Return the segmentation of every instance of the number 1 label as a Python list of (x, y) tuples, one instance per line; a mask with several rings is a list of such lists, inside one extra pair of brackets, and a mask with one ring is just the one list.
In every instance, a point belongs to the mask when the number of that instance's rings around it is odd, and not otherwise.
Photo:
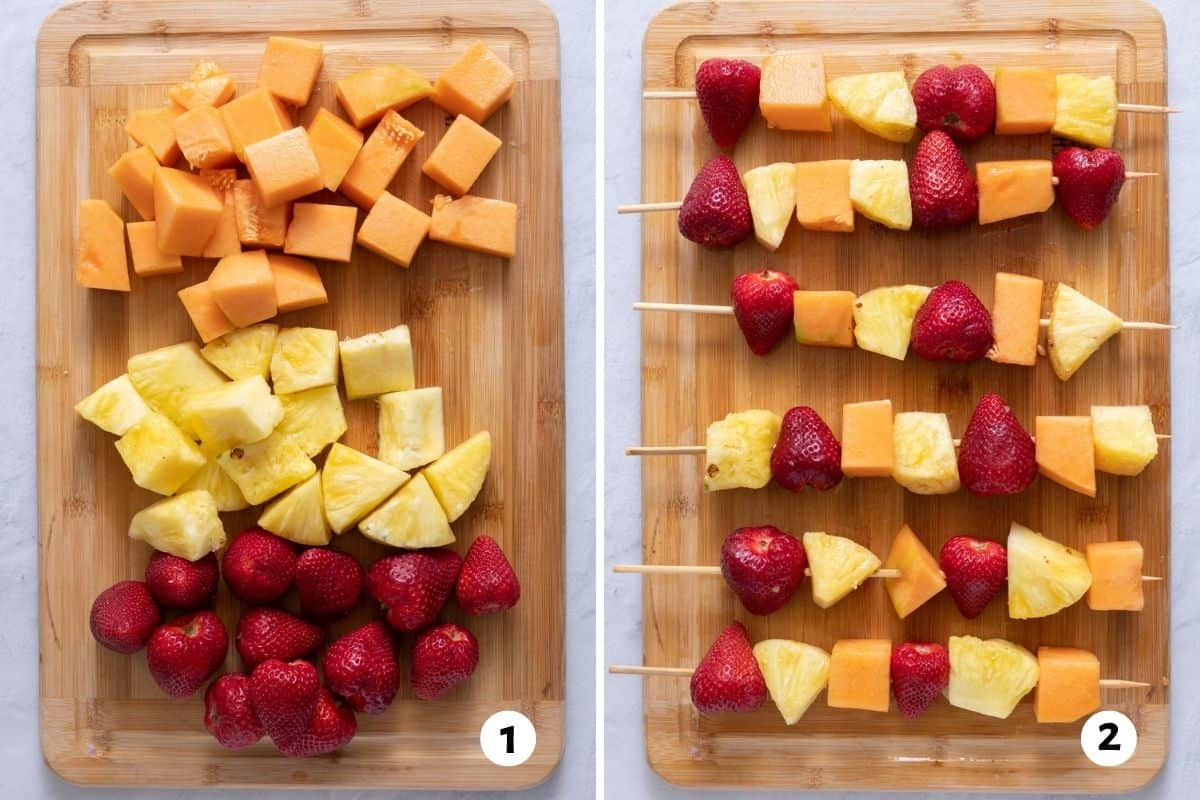
[(510, 767), (525, 763), (532, 755), (536, 746), (536, 731), (530, 719), (520, 712), (512, 710), (504, 710), (491, 715), (484, 723), (480, 731), (480, 744), (482, 752), (493, 763), (499, 766)]

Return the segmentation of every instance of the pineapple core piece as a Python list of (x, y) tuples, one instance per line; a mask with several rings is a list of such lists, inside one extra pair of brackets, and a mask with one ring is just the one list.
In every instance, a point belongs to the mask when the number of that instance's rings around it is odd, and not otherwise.
[(323, 329), (298, 327), (282, 329), (278, 334), (270, 365), (271, 379), (277, 394), (288, 394), (318, 387), (336, 385), (338, 376), (338, 337), (336, 331)]
[(267, 506), (258, 521), (258, 525), (268, 531), (298, 544), (309, 546), (325, 546), (331, 541), (331, 530), (326, 518), (323, 503), (321, 474), (318, 472), (293, 488)]
[(915, 131), (917, 116), (915, 104), (903, 71), (895, 71), (845, 76), (828, 81), (827, 88), (830, 101), (839, 112), (866, 130), (890, 141), (905, 143), (910, 141)]
[(1014, 522), (1011, 526), (1007, 542), (1008, 594), (1009, 616), (1014, 619), (1028, 619), (1046, 617), (1074, 604), (1087, 592), (1092, 582), (1092, 577), (1085, 555)]
[(891, 550), (883, 566), (890, 569), (898, 569), (901, 574), (899, 578), (888, 578), (884, 582), (897, 614), (902, 620), (943, 590), (947, 584), (936, 559), (907, 525), (903, 525), (893, 541)]
[(947, 416), (939, 413), (917, 412), (903, 412), (895, 415), (893, 427), (893, 478), (902, 486), (914, 493), (928, 495), (953, 493), (960, 488), (957, 458)]
[(201, 469), (179, 488), (179, 494), (194, 491), (206, 491), (212, 496), (218, 510), (222, 512), (230, 512), (243, 510), (249, 507), (239, 487), (220, 467), (215, 460), (210, 458)]
[(275, 433), (299, 446), (308, 457), (313, 458), (328, 445), (338, 440), (348, 429), (341, 400), (336, 386), (326, 386), (295, 393), (277, 395), (284, 408), (284, 417), (277, 427)]
[(899, 160), (854, 160), (850, 168), (850, 197), (853, 208), (864, 216), (889, 228), (907, 231), (912, 227), (912, 214), (907, 163)]
[(981, 714), (1002, 719), (1009, 717), (1019, 701), (1038, 684), (1039, 672), (1038, 660), (1028, 650), (1011, 642), (1000, 639), (981, 640), (972, 636), (950, 636), (948, 649), (951, 670), (946, 696), (951, 705)]
[(340, 535), (351, 528), (370, 512), (382, 503), (411, 477), (402, 470), (339, 443), (334, 443), (324, 463), (321, 482), (325, 514), (333, 530)]
[(1093, 426), (1095, 465), (1098, 470), (1115, 475), (1138, 476), (1158, 454), (1158, 440), (1149, 406), (1091, 406)]
[(739, 488), (761, 489), (771, 480), (770, 458), (781, 427), (781, 418), (768, 410), (748, 410), (728, 414), (724, 419), (710, 424), (706, 432), (706, 451), (704, 487), (708, 491), (714, 491)]
[(423, 473), (418, 473), (386, 502), (359, 523), (359, 529), (365, 537), (386, 545), (412, 549), (435, 547), (451, 544), (456, 540), (444, 512)]
[(910, 285), (875, 288), (858, 297), (853, 306), (854, 328), (854, 337), (859, 348), (899, 360), (905, 359), (909, 346), (913, 321), (917, 312), (931, 291), (930, 287)]
[(880, 559), (868, 549), (849, 539), (820, 532), (805, 532), (802, 539), (811, 572), (813, 597), (815, 603), (822, 608), (830, 608), (855, 589), (881, 566)]
[(1122, 319), (1107, 309), (1065, 284), (1059, 283), (1054, 291), (1047, 335), (1048, 354), (1055, 374), (1062, 380), (1068, 380), (1107, 340), (1120, 331), (1123, 325)]
[(339, 345), (344, 383), (348, 399), (368, 398), (391, 392), (411, 390), (415, 385), (412, 347), (409, 329), (406, 325), (399, 325), (389, 330), (365, 335), (354, 339), (343, 340)]
[(378, 455), (381, 460), (403, 470), (410, 470), (432, 462), (444, 453), (443, 393), (441, 387), (429, 387), (401, 392), (389, 393), (378, 397)]
[(481, 431), (440, 457), (422, 472), (446, 514), (449, 521), (454, 522), (462, 516), (474, 501), (481, 490), (489, 468), (492, 450), (492, 443), (489, 431)]
[(771, 251), (777, 250), (783, 239), (796, 204), (795, 164), (790, 162), (780, 162), (752, 169), (743, 174), (742, 178), (748, 197), (757, 241)]
[(135, 355), (128, 360), (128, 374), (133, 387), (152, 409), (179, 425), (183, 426), (183, 408), (189, 397), (196, 391), (220, 385), (226, 381), (220, 372), (203, 359), (198, 346), (193, 342), (186, 342)]
[(1052, 134), (1096, 147), (1108, 147), (1112, 145), (1118, 109), (1118, 103), (1115, 82), (1112, 76), (1092, 78), (1079, 74), (1061, 73), (1056, 76), (1057, 85), (1055, 118)]
[(781, 639), (767, 639), (754, 644), (753, 653), (762, 673), (771, 697), (787, 725), (794, 725), (804, 714), (828, 683), (830, 668), (830, 654), (821, 649), (801, 642)]
[(172, 495), (205, 464), (206, 458), (193, 442), (164, 416), (151, 412), (130, 428), (116, 443), (116, 448), (138, 486), (163, 495)]
[(260, 441), (270, 435), (283, 417), (283, 406), (279, 399), (271, 394), (270, 388), (260, 375), (219, 385), (193, 394), (184, 407), (185, 422), (189, 430), (199, 437), (202, 448), (207, 452), (215, 454), (239, 445)]
[(298, 445), (276, 432), (259, 442), (235, 447), (217, 456), (217, 462), (239, 487), (247, 501), (252, 505), (259, 505), (306, 479), (316, 472), (316, 466)]
[(149, 543), (154, 549), (191, 561), (195, 561), (225, 545), (226, 534), (215, 503), (211, 495), (204, 491), (190, 491), (155, 503), (139, 511), (130, 522), (129, 538)]
[(267, 379), (279, 329), (275, 323), (262, 323), (233, 331), (205, 345), (201, 350), (202, 357), (234, 381), (257, 376)]
[(75, 410), (83, 419), (112, 434), (122, 436), (134, 425), (151, 412), (148, 406), (134, 388), (127, 374), (123, 374), (102, 386), (75, 406)]

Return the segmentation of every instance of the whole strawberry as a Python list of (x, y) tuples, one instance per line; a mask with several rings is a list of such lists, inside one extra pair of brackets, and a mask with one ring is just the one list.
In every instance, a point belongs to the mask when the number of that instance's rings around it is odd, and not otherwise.
[(226, 673), (209, 685), (204, 698), (205, 709), (204, 718), (205, 727), (225, 748), (236, 749), (247, 747), (259, 741), (264, 734), (264, 730), (253, 709), (250, 693), (251, 680), (248, 676), (236, 673)]
[(179, 698), (191, 696), (214, 674), (224, 661), (228, 648), (228, 634), (220, 618), (212, 610), (202, 610), (183, 615), (159, 626), (154, 632), (147, 645), (147, 661), (150, 672), (163, 692), (171, 697)]
[(1000, 396), (991, 392), (981, 397), (963, 434), (958, 454), (958, 468), (962, 485), (974, 494), (981, 497), (1016, 494), (1025, 490), (1036, 478), (1038, 470), (1033, 439)]
[(291, 661), (306, 656), (316, 650), (324, 640), (324, 632), (321, 628), (282, 610), (271, 608), (251, 608), (242, 613), (238, 621), (235, 646), (247, 669), (252, 670), (260, 663), (272, 659)]
[(465, 557), (456, 583), (455, 594), (459, 606), (469, 615), (481, 615), (495, 613), (509, 609), (516, 604), (520, 596), (520, 585), (511, 565), (496, 541), (491, 536), (481, 535), (473, 541)]
[(751, 648), (745, 628), (739, 622), (733, 622), (718, 636), (692, 675), (690, 689), (692, 703), (699, 711), (709, 713), (754, 711), (762, 705), (767, 696), (765, 681)]
[(695, 88), (699, 107), (709, 132), (717, 146), (723, 149), (732, 148), (758, 110), (761, 73), (759, 67), (742, 59), (711, 58), (703, 61), (697, 71)]
[(432, 700), (442, 696), (471, 676), (478, 664), (478, 643), (469, 630), (451, 623), (443, 623), (418, 635), (413, 647), (410, 682), (414, 693), (419, 699)]
[(944, 646), (934, 643), (902, 643), (893, 648), (891, 656), (890, 676), (893, 693), (900, 711), (905, 718), (913, 719), (921, 715), (947, 687), (949, 681), (950, 667), (948, 652)]
[(91, 607), (89, 621), (92, 634), (99, 644), (118, 653), (131, 654), (140, 650), (147, 644), (161, 620), (161, 612), (145, 583), (137, 581), (121, 581), (100, 593), (95, 599)]
[(681, 205), (678, 221), (679, 232), (687, 239), (707, 247), (716, 248), (732, 247), (745, 239), (753, 232), (752, 220), (748, 197), (735, 164), (727, 156), (717, 156), (706, 163), (694, 179)]
[(400, 672), (395, 646), (390, 631), (382, 622), (373, 621), (335, 640), (325, 652), (322, 662), (322, 669), (328, 688), (347, 702), (355, 711), (370, 714), (382, 713), (392, 702), (399, 688)]
[(1068, 216), (1084, 229), (1094, 229), (1106, 219), (1122, 188), (1125, 178), (1125, 167), (1121, 157), (1115, 150), (1104, 148), (1089, 150), (1078, 147), (1067, 147), (1057, 153), (1053, 162), (1053, 174), (1058, 180), (1056, 191), (1058, 201)]
[(357, 560), (348, 554), (324, 548), (309, 548), (302, 552), (296, 564), (295, 583), (303, 614), (319, 621), (326, 622), (345, 616), (357, 606), (364, 584), (364, 573)]
[(947, 588), (960, 612), (966, 619), (973, 619), (979, 616), (1005, 583), (1007, 575), (1007, 556), (1005, 548), (997, 542), (981, 540), (966, 536), (956, 536), (947, 541), (940, 551), (939, 564), (945, 577)]
[(356, 735), (357, 725), (353, 711), (339, 703), (325, 687), (319, 687), (315, 707), (302, 731), (295, 735), (284, 736), (274, 741), (278, 749), (287, 756), (298, 758), (322, 755), (335, 751), (347, 744)]
[(383, 606), (388, 623), (397, 630), (403, 632), (417, 631), (433, 623), (454, 588), (462, 562), (456, 552), (438, 548), (400, 554), (383, 558), (373, 564), (367, 573), (367, 590), (371, 597)]
[(841, 445), (829, 427), (811, 407), (799, 406), (788, 410), (783, 417), (779, 436), (773, 449), (770, 461), (772, 476), (779, 485), (793, 492), (798, 492), (807, 487), (822, 490), (832, 489), (842, 480), (841, 457)]
[(802, 581), (807, 563), (807, 557), (800, 540), (772, 526), (736, 528), (724, 541), (721, 553), (721, 569), (725, 580), (749, 612), (760, 615), (773, 613), (788, 602)]
[(942, 131), (959, 140), (977, 139), (991, 132), (994, 126), (996, 105), (995, 87), (985, 72), (975, 64), (965, 64), (952, 69), (945, 65), (938, 65), (923, 72), (913, 85), (912, 93), (917, 112), (917, 125), (924, 131)]
[(795, 280), (788, 274), (774, 270), (766, 269), (760, 271), (744, 273), (735, 278), (732, 285), (731, 294), (735, 318), (752, 352), (757, 355), (766, 355), (792, 330), (794, 311), (793, 293), (799, 288)]
[(944, 132), (936, 130), (925, 135), (917, 146), (909, 174), (909, 186), (914, 222), (918, 227), (933, 228), (967, 224), (975, 219), (978, 212), (978, 191), (975, 177), (953, 140)]
[(288, 592), (295, 577), (297, 558), (296, 548), (290, 542), (261, 529), (253, 528), (239, 535), (230, 545), (223, 556), (221, 570), (226, 583), (237, 598), (250, 605), (262, 605), (276, 601)]
[(145, 574), (146, 587), (162, 607), (190, 610), (210, 605), (215, 600), (218, 578), (218, 566), (215, 554), (211, 553), (194, 562), (160, 551), (154, 551), (148, 563)]
[(251, 674), (250, 695), (254, 712), (266, 732), (278, 746), (281, 741), (294, 741), (305, 733), (318, 701), (322, 688), (317, 670), (310, 662), (299, 660), (287, 663), (272, 659), (257, 666)]
[(912, 326), (911, 347), (920, 357), (930, 360), (967, 362), (983, 359), (994, 344), (992, 320), (988, 310), (966, 284), (952, 279), (934, 288), (916, 313)]

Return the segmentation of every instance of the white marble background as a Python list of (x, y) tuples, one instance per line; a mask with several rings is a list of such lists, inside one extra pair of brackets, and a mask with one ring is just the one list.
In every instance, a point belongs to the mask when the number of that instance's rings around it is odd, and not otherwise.
[[(1193, 537), (1200, 504), (1192, 487), (1200, 480), (1196, 434), (1200, 400), (1194, 361), (1200, 341), (1200, 282), (1194, 272), (1200, 264), (1200, 234), (1195, 223), (1200, 163), (1195, 150), (1200, 142), (1200, 93), (1197, 89), (1200, 65), (1195, 44), (1200, 36), (1200, 5), (1193, 0), (1158, 0), (1167, 25), (1170, 103), (1188, 110), (1172, 119), (1170, 129), (1171, 243), (1173, 321), (1182, 326), (1173, 339), (1173, 483), (1172, 688), (1170, 754), (1165, 769), (1155, 781), (1134, 796), (1149, 798), (1195, 797), (1200, 779), (1200, 672), (1193, 667), (1200, 658), (1200, 588), (1191, 585), (1200, 548)], [(640, 475), (637, 460), (623, 456), (623, 448), (639, 440), (640, 351), (639, 326), (629, 305), (640, 297), (640, 228), (635, 218), (615, 215), (616, 204), (640, 199), (640, 101), (642, 36), (651, 17), (667, 4), (662, 0), (606, 0), (606, 35), (605, 216), (605, 348), (606, 564), (641, 561)], [(626, 676), (606, 677), (605, 731), (606, 795), (627, 800), (688, 797), (697, 793), (671, 787), (650, 770), (645, 757), (640, 685)], [(605, 574), (605, 659), (609, 664), (642, 662), (641, 593), (633, 578)], [(714, 792), (702, 795), (713, 800), (738, 797), (738, 793)], [(758, 793), (749, 796), (767, 798), (784, 794)], [(814, 797), (851, 797), (826, 793)]]

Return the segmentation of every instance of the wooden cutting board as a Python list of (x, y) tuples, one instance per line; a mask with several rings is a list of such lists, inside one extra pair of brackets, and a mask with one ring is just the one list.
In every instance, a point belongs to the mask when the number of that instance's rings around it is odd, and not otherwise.
[[(210, 786), (517, 788), (539, 783), (557, 765), (563, 745), (563, 392), (559, 81), (556, 20), (541, 3), (448, 0), (435, 6), (403, 0), (105, 1), (83, 1), (54, 13), (42, 29), (38, 49), (38, 336), (40, 611), (42, 744), (47, 763), (68, 781), (91, 784)], [(320, 105), (336, 107), (332, 82), (366, 66), (397, 61), (433, 78), (474, 41), (483, 40), (511, 65), (519, 79), (514, 96), (486, 125), (505, 142), (474, 192), (514, 201), (520, 206), (518, 255), (509, 262), (427, 242), (408, 271), (357, 249), (352, 264), (321, 264), (331, 305), (281, 317), (280, 324), (325, 326), (351, 337), (405, 323), (412, 329), (418, 384), (444, 386), (447, 441), (455, 444), (479, 429), (490, 429), (495, 445), (489, 478), (475, 507), (455, 525), (460, 552), (481, 532), (498, 538), (524, 584), (520, 603), (509, 613), (465, 620), (480, 642), (480, 666), (469, 682), (441, 702), (418, 702), (405, 685), (392, 709), (380, 716), (359, 715), (359, 734), (346, 748), (326, 758), (285, 759), (266, 741), (242, 751), (226, 751), (203, 729), (201, 700), (172, 701), (158, 692), (141, 655), (127, 657), (98, 648), (88, 632), (88, 609), (95, 594), (120, 579), (140, 578), (151, 548), (125, 537), (131, 515), (155, 498), (132, 485), (109, 436), (75, 418), (71, 406), (95, 387), (121, 373), (129, 355), (193, 337), (192, 328), (174, 292), (205, 277), (208, 266), (194, 261), (182, 275), (133, 281), (132, 294), (84, 291), (73, 282), (77, 204), (89, 195), (109, 200), (128, 220), (137, 218), (104, 171), (129, 145), (122, 126), (130, 111), (164, 102), (169, 85), (184, 78), (197, 61), (214, 59), (238, 79), (239, 90), (252, 88), (267, 33), (302, 35), (324, 42), (327, 56), (315, 100), (296, 120), (304, 125)], [(494, 766), (480, 752), (479, 728), (490, 713), (517, 708), (534, 720), (539, 740), (531, 760), (511, 770)], [(426, 132), (391, 190), (419, 207), (438, 190), (419, 170), (450, 119), (424, 101), (403, 113)], [(370, 401), (347, 404), (348, 444), (374, 453), (376, 412)], [(367, 563), (385, 552), (352, 532), (335, 542)], [(238, 609), (223, 589), (219, 609), (232, 632)], [(252, 511), (226, 519), (230, 535), (253, 523)], [(370, 616), (365, 610), (334, 628), (336, 636)], [(225, 668), (241, 668), (232, 647)], [(445, 616), (462, 623), (461, 613), (450, 607)]]
[[(798, 639), (827, 649), (841, 637), (944, 641), (953, 633), (1008, 638), (1031, 648), (1044, 644), (1078, 646), (1098, 653), (1104, 676), (1151, 682), (1152, 690), (1105, 693), (1105, 702), (1134, 718), (1141, 738), (1134, 758), (1120, 769), (1094, 768), (1079, 751), (1079, 725), (1036, 725), (1029, 701), (1004, 722), (938, 704), (916, 722), (891, 714), (829, 709), (822, 695), (795, 728), (785, 727), (772, 703), (751, 715), (700, 715), (689, 704), (688, 681), (664, 676), (645, 680), (646, 749), (653, 768), (669, 781), (687, 785), (808, 789), (1005, 790), (1036, 792), (1117, 792), (1143, 785), (1160, 770), (1166, 750), (1169, 583), (1149, 585), (1144, 613), (1092, 613), (1083, 602), (1042, 621), (1009, 621), (1002, 596), (978, 620), (964, 620), (944, 592), (905, 621), (897, 621), (881, 581), (871, 581), (827, 612), (812, 604), (807, 583), (788, 607), (767, 618), (749, 616), (718, 577), (655, 576), (644, 579), (644, 655), (647, 665), (695, 666), (719, 631), (734, 618), (746, 622), (752, 641), (773, 637)], [(965, 280), (990, 307), (996, 270), (1036, 274), (1048, 283), (1064, 280), (1129, 320), (1169, 320), (1166, 118), (1122, 113), (1115, 140), (1130, 169), (1161, 172), (1161, 177), (1127, 183), (1109, 222), (1091, 233), (1080, 230), (1059, 210), (999, 225), (930, 233), (888, 231), (860, 217), (853, 235), (810, 233), (794, 225), (774, 255), (751, 240), (728, 252), (707, 251), (678, 236), (674, 212), (645, 215), (643, 225), (643, 298), (666, 302), (729, 303), (730, 280), (738, 273), (769, 266), (791, 272), (804, 288), (863, 291), (881, 285)], [(812, 49), (823, 53), (828, 76), (903, 68), (910, 80), (936, 63), (1039, 64), (1066, 71), (1116, 75), (1122, 102), (1163, 103), (1166, 95), (1163, 21), (1149, 5), (1111, 0), (869, 0), (854, 3), (783, 0), (776, 2), (687, 2), (672, 7), (652, 21), (644, 46), (644, 89), (691, 87), (697, 64), (715, 55), (758, 59), (775, 50)], [(1036, 414), (1087, 414), (1091, 404), (1149, 403), (1159, 432), (1170, 431), (1168, 337), (1125, 332), (1108, 343), (1070, 382), (1061, 383), (1044, 359), (1033, 369), (984, 362), (967, 366), (891, 360), (865, 352), (804, 348), (789, 340), (765, 359), (751, 355), (731, 318), (647, 312), (643, 319), (643, 441), (652, 444), (702, 444), (706, 425), (732, 410), (812, 405), (837, 432), (843, 402), (891, 398), (898, 410), (947, 411), (957, 436), (983, 392), (998, 391), (1030, 427)], [(728, 491), (704, 495), (701, 458), (695, 456), (643, 459), (645, 562), (716, 565), (724, 535), (737, 526), (771, 523), (791, 532), (821, 530), (852, 537), (883, 557), (900, 525), (908, 522), (934, 553), (949, 536), (966, 533), (1002, 541), (1013, 519), (1078, 548), (1095, 541), (1129, 537), (1145, 544), (1146, 573), (1168, 576), (1170, 444), (1139, 478), (1102, 477), (1093, 501), (1041, 478), (1020, 497), (985, 500), (967, 494), (920, 498), (888, 479), (847, 480), (833, 492)], [(643, 200), (681, 199), (697, 169), (716, 153), (694, 101), (650, 100), (643, 104)], [(776, 132), (756, 118), (732, 155), (741, 171), (771, 162), (847, 158), (911, 158), (915, 145), (893, 145), (835, 116), (833, 135)], [(1051, 140), (1043, 137), (989, 137), (964, 149), (968, 161), (1050, 156)]]

